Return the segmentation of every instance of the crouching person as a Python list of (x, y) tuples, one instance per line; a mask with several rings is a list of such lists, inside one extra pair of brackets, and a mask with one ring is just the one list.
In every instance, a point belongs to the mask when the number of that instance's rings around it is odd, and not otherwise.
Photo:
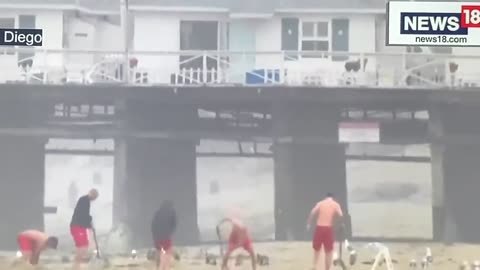
[(56, 249), (58, 245), (58, 237), (49, 236), (44, 233), (40, 231), (34, 230), (27, 230), (20, 233), (17, 238), (18, 245), (22, 255), (22, 259), (26, 262), (32, 265), (37, 265), (40, 257), (41, 252), (47, 249)]

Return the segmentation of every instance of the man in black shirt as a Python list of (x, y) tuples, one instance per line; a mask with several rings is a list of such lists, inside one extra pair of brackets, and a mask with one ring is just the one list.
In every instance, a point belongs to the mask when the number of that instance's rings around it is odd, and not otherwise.
[(177, 225), (177, 219), (175, 210), (172, 201), (166, 199), (162, 204), (155, 214), (152, 223), (152, 235), (155, 247), (158, 253), (157, 258), (156, 270), (166, 270), (170, 269), (170, 266), (173, 255), (172, 244), (172, 237)]
[(88, 251), (89, 242), (88, 237), (88, 229), (92, 229), (92, 218), (90, 214), (90, 203), (96, 199), (99, 195), (97, 189), (93, 189), (86, 195), (80, 197), (76, 204), (70, 225), (71, 230), (71, 234), (74, 240), (77, 249), (74, 264), (73, 269), (76, 270), (80, 269), (80, 265), (86, 256)]

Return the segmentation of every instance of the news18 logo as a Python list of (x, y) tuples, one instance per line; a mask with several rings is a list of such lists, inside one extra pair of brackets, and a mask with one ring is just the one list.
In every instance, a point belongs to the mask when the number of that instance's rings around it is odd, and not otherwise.
[(421, 12), (401, 12), (400, 17), (401, 21), (400, 26), (400, 34), (425, 35), (468, 35), (468, 28), (462, 24), (462, 13)]
[(462, 5), (461, 10), (461, 27), (468, 28), (476, 28), (480, 27), (480, 5)]
[(43, 42), (43, 33), (42, 29), (0, 29), (0, 46), (42, 46)]

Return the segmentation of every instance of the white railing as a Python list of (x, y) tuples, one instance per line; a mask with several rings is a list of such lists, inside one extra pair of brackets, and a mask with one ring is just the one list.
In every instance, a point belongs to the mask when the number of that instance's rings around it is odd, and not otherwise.
[[(149, 86), (156, 85), (267, 85), (337, 87), (433, 88), (454, 88), (475, 87), (480, 84), (480, 71), (476, 68), (480, 56), (461, 56), (422, 54), (352, 53), (324, 53), (283, 51), (279, 52), (189, 51), (165, 52), (132, 52), (128, 54), (129, 64), (125, 63), (125, 52), (99, 51), (39, 50), (27, 48), (0, 48), (0, 83), (61, 84), (69, 83), (84, 84), (112, 83)], [(123, 78), (126, 71), (130, 72), (128, 82)], [(451, 65), (458, 65), (456, 72), (451, 72)]]

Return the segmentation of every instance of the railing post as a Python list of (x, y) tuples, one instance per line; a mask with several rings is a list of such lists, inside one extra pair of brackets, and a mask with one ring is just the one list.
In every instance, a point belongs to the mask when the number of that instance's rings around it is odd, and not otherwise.
[(48, 58), (47, 55), (48, 51), (45, 49), (44, 48), (43, 59), (43, 65), (45, 69), (45, 73), (44, 71), (42, 80), (43, 84), (47, 84), (48, 80), (48, 76), (49, 70), (47, 58)]
[(124, 69), (123, 76), (124, 74), (124, 79), (127, 84), (130, 82), (130, 73), (129, 52), (129, 19), (128, 0), (121, 0), (121, 20), (123, 29), (124, 41)]
[(402, 76), (400, 77), (401, 79), (400, 83), (399, 81), (400, 86), (404, 86), (406, 83), (406, 79), (408, 78), (407, 69), (407, 54), (404, 50), (401, 55), (402, 59), (401, 58), (402, 64), (402, 73), (401, 71)]
[(285, 51), (282, 50), (281, 53), (281, 67), (279, 72), (280, 72), (279, 76), (280, 82), (281, 85), (285, 84), (286, 69), (285, 66)]
[(202, 83), (207, 83), (207, 71), (208, 73), (207, 64), (207, 52), (205, 51), (203, 51), (202, 62)]

